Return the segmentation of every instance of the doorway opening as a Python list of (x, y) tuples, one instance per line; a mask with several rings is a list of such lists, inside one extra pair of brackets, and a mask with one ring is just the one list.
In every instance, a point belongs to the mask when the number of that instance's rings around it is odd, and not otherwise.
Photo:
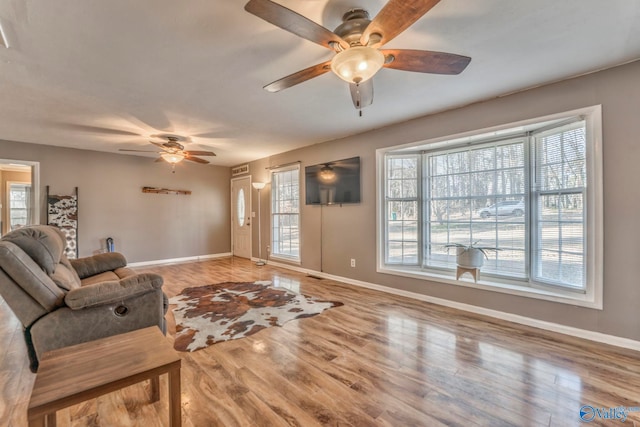
[(39, 162), (24, 161), (18, 160), (0, 159), (0, 236), (27, 225), (39, 224), (40, 220), (39, 169)]

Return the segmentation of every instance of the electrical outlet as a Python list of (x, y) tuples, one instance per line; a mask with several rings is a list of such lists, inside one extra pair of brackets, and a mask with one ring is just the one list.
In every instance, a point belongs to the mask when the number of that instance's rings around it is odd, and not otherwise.
[(353, 268), (357, 267), (356, 266), (356, 260), (352, 258), (350, 261), (350, 266)]

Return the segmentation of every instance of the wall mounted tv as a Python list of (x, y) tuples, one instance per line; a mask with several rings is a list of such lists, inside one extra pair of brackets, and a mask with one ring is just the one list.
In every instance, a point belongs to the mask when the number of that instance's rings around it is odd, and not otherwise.
[(306, 201), (306, 205), (328, 205), (341, 204), (360, 203), (361, 199), (360, 182), (360, 156), (346, 159), (328, 162), (305, 167), (305, 179)]

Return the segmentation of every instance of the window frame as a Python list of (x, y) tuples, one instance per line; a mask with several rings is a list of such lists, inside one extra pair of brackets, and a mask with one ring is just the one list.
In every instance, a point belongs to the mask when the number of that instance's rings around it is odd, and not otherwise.
[[(7, 220), (8, 231), (13, 230), (13, 211), (24, 211), (25, 217), (25, 223), (19, 226), (23, 227), (34, 223), (31, 217), (33, 209), (32, 206), (33, 195), (32, 197), (33, 187), (32, 182), (14, 181), (6, 181), (6, 190)], [(26, 195), (25, 202), (26, 206), (23, 208), (14, 208), (13, 203), (12, 194), (14, 186), (26, 188), (24, 192)]]
[[(538, 211), (541, 201), (545, 196), (556, 195), (582, 194), (587, 202), (583, 212), (585, 217), (587, 216), (587, 208), (589, 203), (590, 197), (588, 193), (589, 181), (589, 172), (588, 167), (586, 173), (586, 184), (587, 188), (579, 192), (575, 189), (562, 189), (555, 191), (541, 189), (538, 182), (541, 169), (537, 163), (534, 172), (535, 177), (534, 181), (530, 187), (530, 210), (531, 216), (537, 216), (541, 213)], [(542, 231), (542, 221), (538, 222), (531, 221), (533, 226), (529, 237), (531, 240), (531, 246), (534, 250), (529, 260), (536, 260), (531, 265), (528, 273), (532, 286), (559, 288), (571, 292), (581, 292), (585, 293), (589, 284), (585, 282), (585, 287), (580, 289), (572, 289), (569, 285), (565, 286), (548, 281), (544, 278), (536, 275), (533, 266), (537, 266), (541, 263), (537, 249), (543, 248), (538, 242), (538, 236)], [(539, 159), (542, 155), (533, 153), (539, 149), (541, 141), (537, 138), (543, 138), (548, 134), (550, 135), (557, 134), (557, 129), (562, 128), (570, 128), (581, 120), (570, 120), (560, 123), (548, 129), (540, 129), (532, 133), (530, 146), (531, 156)], [(583, 245), (586, 251), (588, 247), (586, 236), (589, 233), (587, 221), (583, 219)], [(588, 264), (588, 259), (585, 253), (583, 264), (583, 275), (586, 269), (584, 264)], [(589, 140), (586, 134), (586, 149), (585, 156), (589, 149)], [(585, 131), (588, 125), (585, 118)], [(585, 167), (588, 161), (587, 158), (585, 158)]]
[[(296, 164), (273, 169), (270, 170), (271, 193), (270, 202), (270, 222), (269, 226), (270, 232), (270, 257), (271, 259), (284, 261), (292, 263), (301, 264), (301, 239), (302, 235), (301, 230), (301, 175), (301, 169), (299, 164)], [(274, 213), (274, 204), (277, 188), (274, 184), (275, 180), (274, 178), (277, 173), (297, 171), (298, 185), (298, 209), (297, 213), (289, 213), (285, 214), (279, 213)], [(277, 253), (275, 252), (276, 246), (274, 240), (274, 215), (297, 215), (298, 221), (298, 256)]]
[[(409, 202), (414, 201), (418, 208), (418, 214), (416, 220), (418, 224), (417, 235), (417, 260), (413, 265), (417, 267), (421, 265), (421, 260), (423, 256), (423, 246), (419, 244), (421, 240), (420, 235), (423, 230), (420, 225), (423, 220), (423, 214), (424, 208), (421, 204), (421, 199), (419, 196), (422, 190), (422, 178), (421, 174), (422, 170), (420, 166), (417, 170), (416, 182), (417, 180), (416, 196), (414, 197), (387, 198), (388, 190), (387, 183), (387, 179), (384, 180), (384, 198), (393, 202)], [(413, 152), (393, 155), (393, 157), (405, 159), (410, 157), (417, 156), (416, 161), (418, 164), (421, 160), (419, 153)], [(385, 241), (388, 245), (389, 241), (385, 238), (388, 236), (388, 224), (389, 226), (388, 210), (384, 209), (385, 220), (383, 226), (385, 227), (384, 231)], [(385, 252), (385, 265), (394, 265), (394, 263), (388, 262)], [(401, 263), (396, 265), (410, 265)], [(404, 181), (404, 178), (399, 180)], [(402, 222), (405, 220), (399, 220)]]
[[(598, 309), (602, 310), (603, 278), (603, 240), (602, 109), (600, 104), (574, 110), (452, 135), (383, 148), (376, 151), (377, 160), (376, 177), (377, 272), (382, 273), (498, 292)], [(567, 288), (528, 281), (524, 283), (518, 280), (482, 274), (478, 283), (462, 280), (455, 280), (455, 271), (431, 269), (425, 269), (421, 266), (414, 267), (410, 266), (385, 264), (386, 232), (386, 174), (385, 162), (387, 154), (413, 153), (451, 148), (463, 144), (478, 144), (492, 139), (497, 140), (503, 135), (507, 138), (517, 137), (516, 130), (521, 129), (525, 132), (527, 128), (542, 128), (545, 123), (554, 123), (556, 127), (578, 116), (585, 120), (586, 140), (586, 203), (584, 209), (586, 232), (584, 258), (586, 281), (585, 290), (577, 292)], [(532, 214), (532, 204), (531, 186), (527, 177), (526, 201), (529, 205), (527, 216)], [(532, 232), (528, 226), (525, 232), (528, 244), (533, 251)], [(421, 222), (425, 214), (424, 200), (421, 206)], [(527, 257), (527, 274), (531, 276), (529, 257)], [(423, 224), (423, 239), (425, 232)]]
[[(422, 167), (424, 171), (429, 171), (430, 154), (445, 155), (469, 152), (475, 150), (482, 150), (490, 147), (494, 150), (510, 145), (521, 144), (523, 148), (523, 183), (523, 192), (519, 194), (495, 194), (493, 198), (503, 198), (520, 197), (525, 204), (525, 209), (529, 202), (528, 179), (527, 174), (528, 168), (527, 164), (528, 160), (526, 134), (516, 134), (508, 137), (479, 141), (474, 144), (457, 145), (450, 148), (438, 148), (422, 151), (423, 157)], [(529, 260), (527, 248), (529, 243), (529, 231), (526, 227), (529, 219), (528, 212), (525, 211), (523, 224), (525, 228), (524, 245), (525, 257), (523, 274), (517, 276), (505, 274), (483, 272), (484, 276), (513, 281), (526, 284), (529, 270)], [(422, 265), (422, 269), (447, 272), (452, 269), (435, 263), (429, 266), (424, 258)], [(430, 217), (432, 196), (429, 192), (423, 202), (424, 218)], [(431, 221), (424, 221), (423, 243), (429, 241)], [(487, 198), (492, 196), (485, 196), (469, 195), (467, 199)], [(427, 192), (432, 188), (429, 181), (422, 184)], [(498, 169), (494, 167), (491, 171), (496, 172), (508, 169), (515, 169), (515, 167)], [(445, 200), (455, 200), (455, 198), (447, 196)], [(446, 176), (457, 175), (457, 173), (443, 175)], [(422, 179), (427, 181), (430, 177), (426, 176)], [(495, 204), (505, 203), (508, 201), (500, 201)], [(473, 170), (465, 173), (473, 173)], [(456, 222), (460, 224), (465, 222)]]

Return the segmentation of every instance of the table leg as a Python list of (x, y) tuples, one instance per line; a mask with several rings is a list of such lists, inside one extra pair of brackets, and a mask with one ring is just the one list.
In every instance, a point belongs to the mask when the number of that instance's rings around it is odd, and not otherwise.
[(160, 400), (160, 391), (159, 380), (159, 376), (157, 376), (150, 379), (150, 400), (152, 403)]
[(170, 370), (168, 374), (169, 402), (169, 409), (170, 427), (181, 427), (181, 391), (180, 370), (179, 366)]
[(46, 426), (49, 427), (56, 427), (57, 423), (56, 416), (56, 412), (54, 412), (46, 415)]
[(44, 427), (46, 426), (45, 417), (43, 416), (41, 417), (40, 417), (29, 419), (28, 424), (29, 427)]

